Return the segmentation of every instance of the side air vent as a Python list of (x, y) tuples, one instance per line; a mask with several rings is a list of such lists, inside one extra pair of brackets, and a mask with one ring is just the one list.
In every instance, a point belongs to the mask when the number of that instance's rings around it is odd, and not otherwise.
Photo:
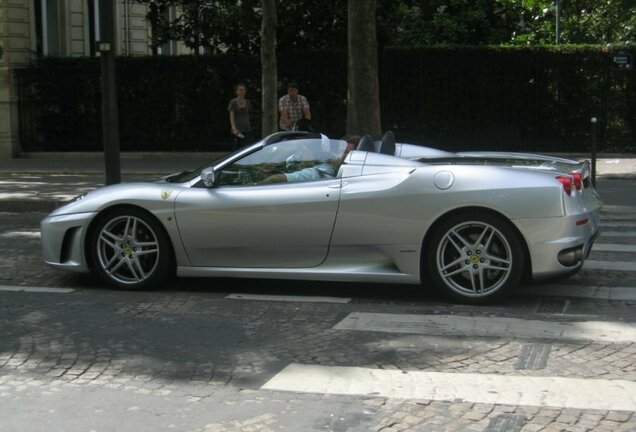
[(70, 261), (71, 257), (71, 246), (76, 233), (79, 229), (79, 227), (74, 227), (68, 229), (65, 234), (63, 239), (60, 256), (60, 263), (64, 263)]

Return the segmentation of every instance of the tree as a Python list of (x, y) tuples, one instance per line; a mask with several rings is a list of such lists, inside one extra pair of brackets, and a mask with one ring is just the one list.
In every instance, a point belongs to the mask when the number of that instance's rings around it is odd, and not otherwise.
[[(555, 0), (393, 0), (393, 7), (380, 8), (378, 12), (385, 27), (393, 28), (394, 32), (385, 32), (389, 37), (387, 43), (391, 45), (424, 46), (443, 44), (479, 45), (486, 44), (551, 44), (555, 43), (556, 21)], [(560, 34), (562, 43), (583, 44), (616, 44), (633, 42), (636, 38), (636, 2), (632, 0), (560, 0)]]
[(376, 27), (376, 0), (349, 0), (348, 5), (348, 94), (347, 117), (347, 132), (351, 134), (369, 134), (374, 138), (379, 138), (381, 134), (381, 126), (379, 92), (377, 44)]
[(277, 130), (278, 107), (277, 100), (277, 70), (276, 47), (277, 12), (275, 0), (262, 0), (261, 47), (260, 45), (262, 73), (261, 71), (262, 87), (262, 132), (263, 136), (269, 135)]
[(503, 43), (509, 41), (519, 20), (519, 0), (508, 0), (397, 0), (393, 9), (385, 10), (385, 19), (395, 29), (388, 43), (397, 46), (427, 46), (439, 44), (459, 44), (470, 45)]
[[(257, 54), (259, 50), (260, 31), (262, 9), (260, 0), (134, 0), (149, 7), (146, 17), (152, 28), (151, 46), (158, 47), (172, 40), (181, 41), (197, 52), (199, 47), (204, 47), (209, 54), (221, 51), (233, 54)], [(277, 43), (277, 51), (285, 52), (313, 49), (343, 49), (347, 42), (347, 0), (332, 0), (318, 4), (315, 0), (275, 0), (278, 18)], [(377, 6), (378, 17), (394, 16), (393, 12), (400, 2), (399, 0), (379, 0)], [(378, 39), (380, 43), (390, 40), (390, 35), (394, 33), (393, 23), (381, 18), (378, 29)], [(167, 12), (170, 7), (176, 7), (180, 13), (171, 17)]]
[[(553, 44), (555, 39), (555, 0), (376, 0), (377, 30), (377, 46), (428, 46), (438, 44), (482, 45), (487, 44)], [(148, 19), (153, 29), (153, 46), (159, 46), (170, 40), (180, 40), (196, 51), (201, 46), (211, 53), (222, 51), (234, 54), (256, 55), (259, 49), (261, 8), (261, 0), (135, 0), (140, 3), (149, 5)], [(340, 49), (347, 43), (347, 0), (334, 0), (319, 2), (312, 0), (275, 0), (278, 15), (277, 50), (284, 53), (296, 50), (315, 49)], [(632, 0), (561, 0), (561, 42), (568, 43), (614, 44), (633, 42), (636, 38), (636, 2)], [(170, 20), (166, 11), (169, 6), (177, 6), (181, 13)]]
[[(561, 0), (560, 27), (560, 38), (562, 43), (581, 44), (611, 44), (632, 43), (636, 38), (636, 3), (632, 0)], [(550, 0), (523, 0), (519, 23), (512, 37), (512, 42), (518, 43), (549, 44), (555, 42), (556, 20), (556, 11), (554, 2)], [(514, 0), (506, 0), (506, 2), (513, 4)]]
[[(259, 0), (134, 0), (149, 7), (146, 17), (151, 26), (151, 47), (156, 48), (172, 40), (181, 41), (197, 55), (202, 47), (208, 53), (227, 52), (243, 54), (256, 52), (258, 45), (258, 33), (259, 17), (257, 11), (260, 5)], [(172, 17), (167, 11), (172, 7), (176, 8), (178, 13)]]

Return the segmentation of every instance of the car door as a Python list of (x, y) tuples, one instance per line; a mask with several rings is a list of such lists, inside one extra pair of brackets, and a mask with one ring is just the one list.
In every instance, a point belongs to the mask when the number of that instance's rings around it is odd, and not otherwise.
[(288, 183), (262, 184), (262, 170), (266, 168), (269, 174), (276, 170), (276, 165), (283, 163), (290, 153), (297, 157), (293, 161), (298, 161), (297, 153), (283, 145), (273, 151), (285, 150), (274, 158), (267, 154), (252, 154), (245, 159), (219, 170), (220, 183), (214, 188), (193, 187), (180, 193), (175, 201), (175, 214), (184, 247), (193, 266), (216, 267), (273, 268), (298, 268), (319, 266), (326, 257), (338, 207), (341, 182), (339, 178), (325, 177)]

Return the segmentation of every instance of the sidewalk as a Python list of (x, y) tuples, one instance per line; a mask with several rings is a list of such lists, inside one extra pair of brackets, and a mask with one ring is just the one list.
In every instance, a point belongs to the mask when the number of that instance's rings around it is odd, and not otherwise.
[[(49, 212), (64, 202), (81, 193), (103, 186), (105, 180), (103, 155), (86, 153), (31, 154), (24, 158), (8, 160), (0, 160), (0, 212), (23, 212), (30, 211)], [(123, 153), (121, 157), (122, 182), (154, 180), (164, 175), (194, 168), (217, 159), (226, 153)], [(636, 154), (631, 157), (604, 155), (597, 162), (597, 179), (636, 179)], [(568, 155), (572, 158), (586, 157), (581, 155)]]
[[(18, 159), (0, 160), (0, 212), (24, 212), (29, 211), (50, 212), (61, 204), (82, 193), (104, 185), (105, 181), (105, 166), (103, 153), (70, 153), (32, 153)], [(122, 182), (155, 180), (164, 175), (194, 168), (215, 160), (226, 154), (222, 152), (190, 153), (172, 153), (168, 152), (142, 153), (122, 153), (120, 158), (121, 164)]]
[[(105, 166), (102, 152), (93, 153), (89, 152), (52, 152), (50, 153), (24, 153), (19, 159), (0, 160), (0, 175), (20, 173), (34, 173), (79, 174), (104, 175)], [(224, 152), (157, 152), (153, 153), (131, 152), (120, 153), (121, 168), (122, 174), (168, 174), (194, 168), (217, 159), (228, 153)]]

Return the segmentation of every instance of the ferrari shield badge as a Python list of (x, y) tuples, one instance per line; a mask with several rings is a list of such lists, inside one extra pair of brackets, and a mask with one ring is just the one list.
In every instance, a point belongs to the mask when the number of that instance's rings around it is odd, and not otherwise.
[(169, 189), (165, 189), (161, 191), (161, 195), (162, 200), (167, 200), (170, 196), (172, 192), (173, 191)]

